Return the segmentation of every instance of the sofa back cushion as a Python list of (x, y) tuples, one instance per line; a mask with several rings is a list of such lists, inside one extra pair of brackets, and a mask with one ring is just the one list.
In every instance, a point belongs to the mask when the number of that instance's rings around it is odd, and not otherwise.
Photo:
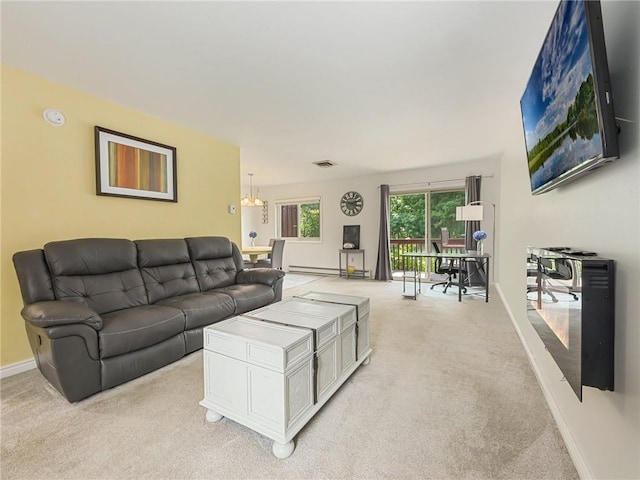
[(224, 237), (197, 237), (185, 239), (188, 246), (189, 252), (195, 271), (197, 280), (201, 291), (205, 292), (217, 288), (224, 287), (235, 284), (238, 268), (234, 259), (232, 244), (228, 238)]
[(136, 246), (132, 241), (123, 239), (90, 238), (55, 242), (51, 242), (44, 246), (45, 257), (52, 275), (54, 292), (57, 299), (85, 304), (99, 314), (106, 313), (148, 303), (147, 295), (140, 271), (138, 270)]
[(149, 303), (153, 304), (164, 299), (199, 291), (199, 287), (186, 243), (184, 239), (158, 239), (156, 240), (141, 240), (135, 241), (138, 251), (138, 262), (149, 299)]
[(55, 300), (52, 281), (49, 269), (42, 249), (35, 249), (27, 251), (17, 252), (13, 255), (13, 261), (17, 275), (23, 300), (25, 306), (29, 304), (41, 301)]

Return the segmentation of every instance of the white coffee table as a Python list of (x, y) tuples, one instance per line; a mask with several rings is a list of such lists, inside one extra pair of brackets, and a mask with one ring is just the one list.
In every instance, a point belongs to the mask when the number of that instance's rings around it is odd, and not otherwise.
[[(357, 329), (356, 306), (301, 299), (287, 300), (204, 328), (204, 399), (199, 403), (208, 409), (206, 419), (211, 423), (226, 417), (274, 440), (272, 451), (277, 458), (287, 458), (295, 450), (294, 437), (362, 363), (369, 363), (370, 356), (368, 318), (366, 328)], [(367, 339), (357, 338), (358, 331), (366, 335)], [(361, 345), (366, 345), (366, 349), (357, 349)]]

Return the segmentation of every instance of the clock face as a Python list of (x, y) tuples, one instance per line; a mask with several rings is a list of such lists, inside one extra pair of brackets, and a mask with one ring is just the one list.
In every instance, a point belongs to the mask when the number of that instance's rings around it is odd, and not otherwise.
[(350, 191), (344, 194), (340, 202), (340, 206), (342, 211), (345, 215), (352, 216), (359, 214), (363, 207), (363, 200), (362, 196), (358, 193), (354, 191)]

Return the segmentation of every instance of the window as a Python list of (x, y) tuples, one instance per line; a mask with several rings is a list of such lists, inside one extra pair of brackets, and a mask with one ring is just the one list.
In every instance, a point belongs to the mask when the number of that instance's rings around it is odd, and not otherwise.
[(320, 234), (321, 230), (320, 214), (321, 208), (320, 196), (309, 198), (279, 201), (276, 202), (276, 207), (279, 237), (284, 238), (304, 240), (313, 240), (318, 241), (322, 238)]

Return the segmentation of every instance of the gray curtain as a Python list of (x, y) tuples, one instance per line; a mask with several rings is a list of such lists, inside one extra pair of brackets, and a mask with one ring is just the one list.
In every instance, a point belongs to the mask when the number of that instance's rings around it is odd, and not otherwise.
[(390, 257), (390, 200), (389, 185), (385, 184), (380, 186), (380, 226), (378, 250), (375, 277), (376, 280), (392, 280), (392, 273)]
[[(465, 178), (465, 196), (466, 204), (480, 200), (481, 181), (483, 177), (479, 176), (470, 176)], [(473, 233), (481, 229), (481, 221), (466, 221), (465, 244), (466, 250), (477, 250), (477, 243), (473, 238)], [(478, 269), (477, 263), (467, 261), (468, 281), (470, 285), (484, 285), (484, 280)]]
[[(481, 181), (483, 177), (479, 176), (470, 176), (465, 178), (465, 204), (480, 200)], [(475, 250), (477, 247), (476, 242), (473, 238), (473, 233), (481, 228), (481, 221), (467, 221), (465, 227), (466, 234), (465, 235), (465, 248), (468, 250)]]

